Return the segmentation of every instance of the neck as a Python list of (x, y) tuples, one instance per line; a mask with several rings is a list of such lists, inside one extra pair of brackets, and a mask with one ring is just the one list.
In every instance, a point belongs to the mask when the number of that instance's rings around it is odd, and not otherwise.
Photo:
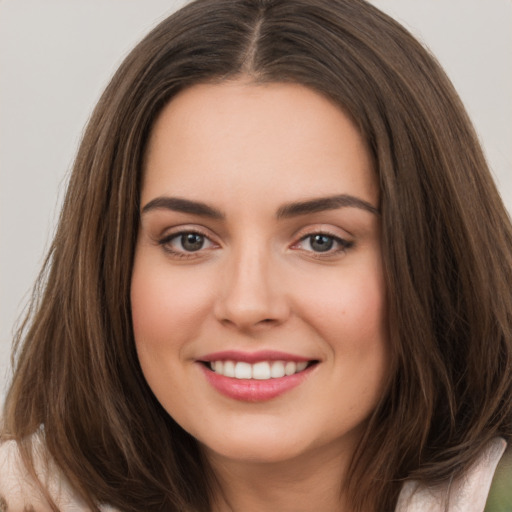
[(226, 458), (214, 453), (208, 453), (207, 455), (217, 480), (219, 490), (213, 508), (213, 512), (266, 512), (271, 509), (284, 512), (351, 512), (344, 490), (348, 460), (347, 453), (343, 454), (329, 446), (321, 453), (307, 454), (285, 461), (271, 462), (240, 461)]

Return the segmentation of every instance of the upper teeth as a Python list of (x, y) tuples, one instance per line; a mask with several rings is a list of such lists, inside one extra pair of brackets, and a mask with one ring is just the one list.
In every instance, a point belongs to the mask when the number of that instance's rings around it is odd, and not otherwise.
[(233, 377), (239, 379), (251, 379), (264, 380), (289, 376), (304, 370), (307, 366), (307, 362), (262, 361), (252, 364), (245, 362), (236, 362), (228, 360), (226, 361), (213, 361), (209, 363), (212, 370), (216, 373), (229, 377)]

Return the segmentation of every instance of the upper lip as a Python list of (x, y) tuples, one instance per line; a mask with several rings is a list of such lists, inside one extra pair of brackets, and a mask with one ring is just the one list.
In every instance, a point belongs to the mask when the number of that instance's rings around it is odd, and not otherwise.
[(198, 358), (198, 361), (206, 362), (219, 361), (223, 361), (227, 360), (251, 363), (251, 364), (263, 361), (282, 361), (305, 362), (311, 361), (316, 359), (278, 351), (269, 350), (265, 350), (253, 352), (247, 352), (235, 350), (227, 350), (207, 354)]

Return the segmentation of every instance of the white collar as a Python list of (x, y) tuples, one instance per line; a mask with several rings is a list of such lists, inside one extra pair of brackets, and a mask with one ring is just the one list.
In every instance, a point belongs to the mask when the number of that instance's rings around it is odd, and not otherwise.
[(400, 494), (395, 512), (483, 512), (496, 467), (506, 448), (506, 442), (501, 438), (496, 438), (488, 443), (477, 460), (463, 476), (447, 484), (435, 487), (429, 487), (421, 484), (416, 481), (409, 481), (404, 484)]

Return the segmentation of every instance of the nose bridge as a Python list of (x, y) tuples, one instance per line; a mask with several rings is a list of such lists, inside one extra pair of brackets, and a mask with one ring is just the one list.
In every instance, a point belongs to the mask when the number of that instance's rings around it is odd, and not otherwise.
[(218, 318), (223, 322), (235, 325), (241, 328), (249, 328), (255, 326), (272, 323), (280, 323), (285, 317), (287, 313), (285, 297), (280, 293), (276, 279), (277, 269), (270, 250), (262, 244), (248, 243), (233, 250), (226, 267), (225, 274), (222, 278), (222, 292), (218, 295), (217, 314)]

